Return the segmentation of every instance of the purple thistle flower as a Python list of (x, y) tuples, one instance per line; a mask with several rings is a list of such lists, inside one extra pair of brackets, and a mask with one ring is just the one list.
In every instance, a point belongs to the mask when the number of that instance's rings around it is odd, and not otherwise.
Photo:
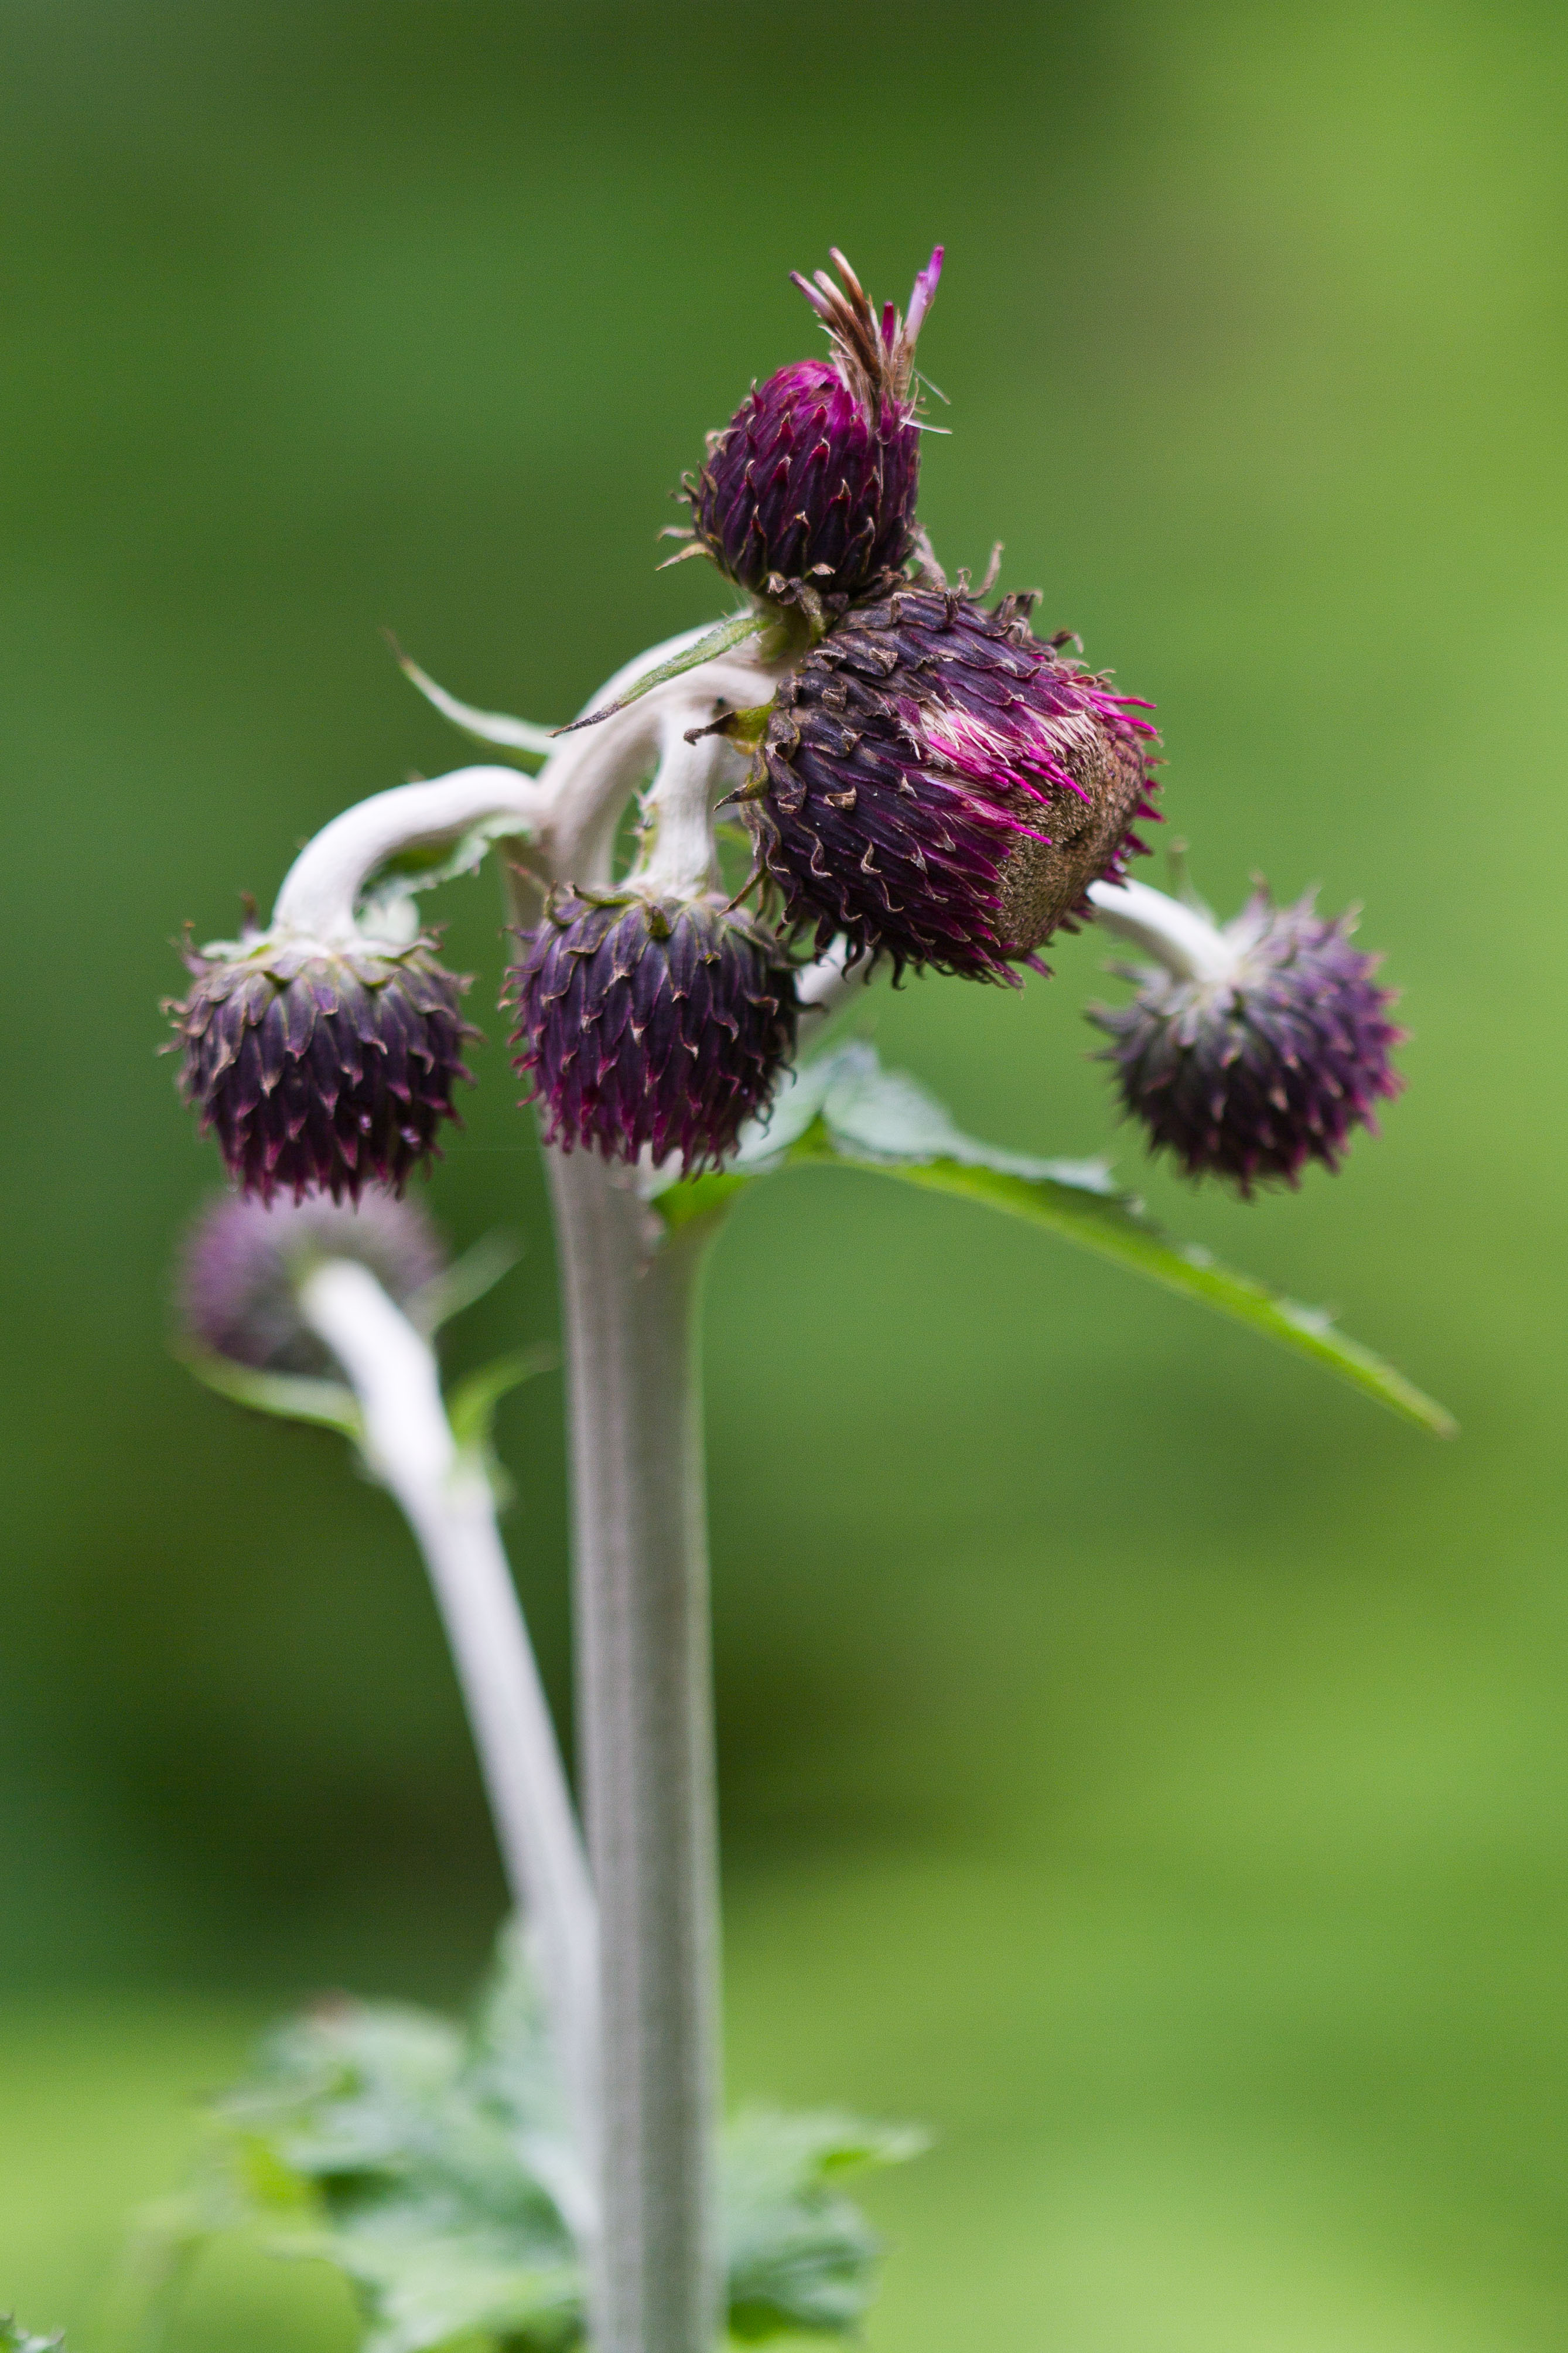
[(788, 365), (750, 393), (725, 430), (710, 436), (705, 465), (683, 485), (695, 527), (692, 553), (705, 552), (729, 578), (751, 592), (788, 600), (802, 584), (820, 596), (852, 596), (902, 563), (912, 546), (920, 438), (914, 387), (914, 345), (941, 275), (942, 248), (917, 277), (907, 318), (887, 304), (879, 318), (842, 253), (832, 251), (844, 285), (819, 271), (815, 284), (791, 273), (827, 331), (834, 356)]
[(1076, 927), (1090, 881), (1119, 875), (1129, 853), (1144, 848), (1130, 828), (1151, 807), (1152, 726), (1128, 700), (1029, 630), (1030, 596), (1007, 596), (992, 611), (961, 592), (901, 586), (884, 599), (852, 609), (780, 685), (746, 800), (763, 867), (783, 895), (786, 923), (815, 925), (818, 950), (838, 931), (850, 942), (851, 958), (888, 954), (900, 972), (906, 964), (1016, 984), (1016, 961), (1045, 970), (1032, 953), (1059, 926)]
[(1315, 913), (1312, 894), (1281, 909), (1259, 888), (1233, 923), (1215, 932), (1213, 969), (1197, 973), (1158, 965), (1121, 968), (1140, 985), (1134, 1001), (1121, 1008), (1094, 1008), (1089, 1017), (1115, 1041), (1098, 1057), (1114, 1065), (1125, 1110), (1144, 1123), (1151, 1151), (1169, 1150), (1190, 1176), (1213, 1174), (1231, 1181), (1247, 1198), (1257, 1183), (1281, 1179), (1294, 1187), (1309, 1159), (1336, 1172), (1356, 1126), (1378, 1133), (1373, 1104), (1399, 1092), (1404, 1082), (1389, 1062), (1391, 1051), (1407, 1034), (1387, 1018), (1396, 994), (1374, 983), (1381, 958), (1351, 946), (1354, 913), (1330, 920)]
[(712, 894), (694, 900), (588, 895), (567, 884), (552, 892), (541, 924), (522, 936), (522, 955), (510, 976), (508, 999), (518, 1010), (516, 1066), (542, 1108), (548, 1142), (594, 1148), (608, 1160), (635, 1161), (646, 1147), (657, 1162), (679, 1154), (684, 1174), (714, 1164), (733, 1147), (742, 1121), (762, 1110), (794, 1046), (796, 1012), (792, 965), (774, 935)]
[(435, 937), (423, 934), (405, 947), (370, 942), (337, 947), (281, 934), (248, 934), (211, 952), (184, 951), (195, 983), (184, 999), (167, 1002), (183, 1058), (182, 1091), (200, 1110), (202, 1130), (215, 1129), (225, 1162), (239, 1187), (268, 1201), (279, 1190), (300, 1198), (311, 1190), (358, 1199), (363, 1186), (378, 1182), (400, 1191), (413, 1167), (437, 1154), (436, 1135), (443, 1121), (457, 1118), (451, 1099), (455, 1081), (471, 1078), (461, 1059), (465, 1040), (479, 1035), (459, 1010), (468, 980), (447, 972), (434, 959)]
[(317, 1194), (295, 1203), (230, 1193), (212, 1200), (202, 1210), (182, 1245), (175, 1269), (176, 1313), (184, 1333), (212, 1352), (258, 1368), (308, 1375), (336, 1371), (330, 1352), (300, 1315), (296, 1288), (313, 1265), (325, 1258), (346, 1258), (363, 1263), (397, 1304), (403, 1307), (442, 1272), (447, 1252), (425, 1210), (375, 1186), (365, 1186), (355, 1207), (336, 1204)]

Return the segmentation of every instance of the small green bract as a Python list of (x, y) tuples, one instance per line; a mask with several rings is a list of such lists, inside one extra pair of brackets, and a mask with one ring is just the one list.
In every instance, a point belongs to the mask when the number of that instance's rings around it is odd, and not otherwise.
[[(584, 2338), (583, 2273), (566, 2217), (583, 2190), (522, 1938), (507, 1931), (491, 1980), (468, 2028), (409, 2006), (334, 2001), (285, 2024), (266, 2041), (250, 2080), (213, 2104), (213, 2147), (192, 2193), (146, 2216), (140, 2269), (163, 2316), (187, 2261), (217, 2233), (244, 2229), (272, 2255), (330, 2262), (353, 2284), (363, 2319), (363, 2353), (433, 2353), (459, 2338), (486, 2338), (507, 2353), (563, 2353)], [(924, 2137), (843, 2116), (749, 2113), (725, 2134), (722, 2170), (730, 2327), (747, 2343), (789, 2333), (842, 2336), (857, 2329), (874, 2294), (879, 2249), (875, 2233), (839, 2185), (847, 2173), (917, 2155)], [(17, 2337), (0, 2345), (41, 2353), (43, 2340)]]

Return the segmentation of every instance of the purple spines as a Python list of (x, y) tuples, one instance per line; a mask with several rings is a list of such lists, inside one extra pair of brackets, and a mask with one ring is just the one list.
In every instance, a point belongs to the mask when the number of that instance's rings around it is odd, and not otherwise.
[(600, 900), (564, 885), (552, 892), (541, 924), (523, 936), (521, 957), (510, 976), (509, 997), (518, 1012), (516, 1068), (530, 1080), (551, 1141), (568, 1150), (580, 1144), (612, 1160), (635, 1161), (646, 1147), (656, 1162), (678, 1155), (684, 1173), (713, 1165), (733, 1148), (742, 1121), (762, 1110), (794, 1045), (796, 1011), (792, 965), (773, 934), (714, 895), (689, 901), (623, 894)]
[(314, 1375), (336, 1369), (326, 1347), (305, 1324), (298, 1307), (297, 1286), (313, 1265), (327, 1258), (349, 1258), (365, 1265), (397, 1304), (407, 1307), (444, 1270), (447, 1253), (424, 1209), (375, 1186), (365, 1186), (356, 1207), (336, 1204), (318, 1194), (299, 1202), (234, 1194), (217, 1198), (204, 1208), (185, 1239), (176, 1266), (176, 1312), (183, 1334), (205, 1349), (258, 1368)]
[(1128, 969), (1140, 987), (1131, 1003), (1121, 1008), (1094, 1008), (1089, 1018), (1115, 1041), (1100, 1057), (1114, 1065), (1124, 1105), (1147, 1129), (1151, 1150), (1171, 1152), (1189, 1176), (1217, 1175), (1248, 1196), (1258, 1183), (1279, 1179), (1294, 1186), (1309, 1159), (1336, 1170), (1357, 1125), (1377, 1133), (1373, 1105), (1398, 1093), (1404, 1082), (1391, 1065), (1390, 1053), (1405, 1034), (1388, 1017), (1395, 994), (1374, 982), (1380, 958), (1352, 946), (1352, 916), (1328, 919), (1315, 913), (1312, 895), (1281, 909), (1261, 889), (1220, 936), (1235, 952), (1234, 966), (1222, 977), (1196, 981), (1152, 965)]
[(1131, 828), (1139, 816), (1151, 816), (1152, 729), (1142, 710), (1029, 630), (1030, 598), (1006, 597), (992, 611), (957, 591), (905, 588), (851, 610), (780, 685), (747, 799), (763, 867), (782, 894), (788, 924), (815, 927), (818, 949), (842, 932), (855, 959), (871, 954), (983, 979), (1016, 980), (1016, 965), (1086, 912), (1083, 893), (1094, 880), (1118, 878), (1131, 851), (1143, 849)]
[(194, 982), (185, 998), (169, 1004), (183, 1060), (182, 1090), (199, 1108), (202, 1128), (215, 1130), (226, 1167), (240, 1187), (268, 1201), (279, 1191), (299, 1199), (311, 1190), (357, 1199), (363, 1186), (375, 1182), (400, 1190), (413, 1168), (437, 1153), (436, 1135), (444, 1120), (455, 1119), (452, 1086), (470, 1075), (461, 1060), (466, 1040), (479, 1034), (460, 1013), (468, 980), (446, 971), (434, 958), (435, 939), (424, 934), (405, 948), (374, 943), (334, 949), (309, 940), (252, 934), (226, 952), (184, 951)]
[(815, 285), (795, 277), (828, 331), (834, 357), (788, 365), (751, 392), (726, 429), (710, 437), (707, 459), (698, 476), (685, 482), (698, 543), (736, 584), (758, 595), (785, 596), (801, 582), (822, 596), (852, 596), (905, 561), (912, 544), (919, 460), (913, 359), (916, 338), (941, 275), (942, 249), (918, 276), (906, 319), (888, 304), (879, 319), (844, 257), (834, 251), (843, 287), (820, 271)]

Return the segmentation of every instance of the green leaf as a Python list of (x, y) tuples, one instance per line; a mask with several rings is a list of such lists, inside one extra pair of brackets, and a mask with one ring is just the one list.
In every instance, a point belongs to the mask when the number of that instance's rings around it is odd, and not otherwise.
[(479, 1460), (500, 1503), (510, 1500), (510, 1488), (492, 1448), (494, 1413), (500, 1399), (523, 1382), (556, 1366), (560, 1360), (558, 1348), (552, 1343), (542, 1343), (502, 1356), (469, 1375), (458, 1384), (446, 1401), (448, 1419), (458, 1452)]
[(613, 702), (575, 720), (554, 733), (562, 737), (601, 722), (632, 704), (656, 687), (716, 658), (752, 638), (778, 626), (778, 616), (750, 609), (716, 625), (689, 648), (643, 674)]
[(543, 761), (553, 748), (553, 730), (516, 717), (468, 705), (443, 689), (404, 652), (389, 631), (388, 640), (402, 670), (420, 693), (462, 733), (482, 744), (511, 753), (521, 765), (531, 768)]
[[(250, 2079), (213, 2108), (217, 2139), (195, 2193), (144, 2219), (142, 2243), (163, 2259), (144, 2267), (150, 2317), (154, 2287), (166, 2316), (170, 2282), (190, 2255), (220, 2230), (240, 2226), (271, 2255), (328, 2261), (355, 2287), (365, 2322), (363, 2353), (433, 2353), (475, 2335), (516, 2353), (563, 2353), (583, 2336), (583, 2276), (565, 2214), (579, 2206), (583, 2191), (538, 1989), (522, 1934), (513, 1926), (503, 1936), (496, 1969), (468, 2030), (413, 2007), (335, 2000), (286, 2024), (267, 2039)], [(921, 2139), (837, 2116), (751, 2115), (733, 2126), (722, 2146), (723, 2203), (733, 2333), (752, 2339), (791, 2331), (847, 2333), (858, 2323), (873, 2289), (878, 2242), (840, 2187), (847, 2172), (913, 2155)]]
[(1132, 1196), (1116, 1187), (1103, 1162), (1037, 1159), (984, 1144), (959, 1132), (944, 1109), (908, 1075), (884, 1071), (870, 1046), (858, 1040), (806, 1066), (776, 1099), (771, 1120), (743, 1132), (740, 1149), (726, 1169), (691, 1181), (655, 1180), (649, 1195), (670, 1230), (731, 1197), (756, 1176), (790, 1165), (834, 1165), (875, 1172), (1016, 1216), (1215, 1310), (1314, 1361), (1430, 1433), (1452, 1437), (1457, 1427), (1447, 1412), (1381, 1357), (1339, 1332), (1329, 1311), (1305, 1306), (1223, 1266), (1205, 1249), (1171, 1241)]
[(491, 1231), (404, 1302), (405, 1314), (426, 1337), (430, 1337), (453, 1317), (488, 1293), (522, 1257), (522, 1244), (515, 1236), (502, 1231)]
[(337, 1431), (359, 1445), (363, 1440), (363, 1422), (357, 1400), (348, 1386), (329, 1379), (274, 1373), (248, 1366), (225, 1356), (187, 1342), (175, 1345), (174, 1354), (200, 1381), (219, 1395), (256, 1411)]
[(735, 2337), (751, 2342), (790, 2332), (846, 2334), (856, 2330), (874, 2295), (881, 2245), (861, 2213), (837, 2186), (849, 2172), (905, 2161), (928, 2147), (927, 2136), (909, 2128), (882, 2127), (834, 2113), (800, 2116), (755, 2110), (737, 2119), (724, 2135), (722, 2169), (730, 2329)]
[(419, 893), (478, 870), (496, 841), (526, 836), (527, 828), (517, 813), (492, 814), (473, 821), (460, 832), (411, 845), (387, 860), (368, 880), (361, 895), (360, 918), (369, 931), (395, 931), (396, 913), (405, 901)]
[(44, 2337), (32, 2334), (18, 2324), (14, 2316), (0, 2316), (0, 2353), (56, 2353), (65, 2343), (63, 2334)]

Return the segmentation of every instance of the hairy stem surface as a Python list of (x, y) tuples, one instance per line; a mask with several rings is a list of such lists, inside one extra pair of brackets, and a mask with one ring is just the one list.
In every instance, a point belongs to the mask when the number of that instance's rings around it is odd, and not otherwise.
[(697, 1317), (701, 1270), (715, 1220), (705, 1217), (656, 1247), (651, 1217), (626, 1178), (590, 1154), (547, 1151), (561, 1259), (570, 1404), (580, 1751), (600, 1927), (601, 2242), (593, 2296), (595, 2353), (709, 2353), (718, 2333), (720, 2301), (713, 2149), (719, 2095), (717, 1873), (707, 1565)]
[(579, 2179), (552, 2184), (570, 2224), (591, 2246), (595, 2238), (596, 1936), (594, 1899), (561, 1756), (483, 1472), (458, 1455), (443, 1403), (433, 1351), (362, 1263), (332, 1259), (316, 1269), (300, 1287), (300, 1309), (342, 1366), (360, 1402), (371, 1462), (404, 1511), (425, 1556), (459, 1679), (511, 1893), (534, 1937), (584, 2168)]

